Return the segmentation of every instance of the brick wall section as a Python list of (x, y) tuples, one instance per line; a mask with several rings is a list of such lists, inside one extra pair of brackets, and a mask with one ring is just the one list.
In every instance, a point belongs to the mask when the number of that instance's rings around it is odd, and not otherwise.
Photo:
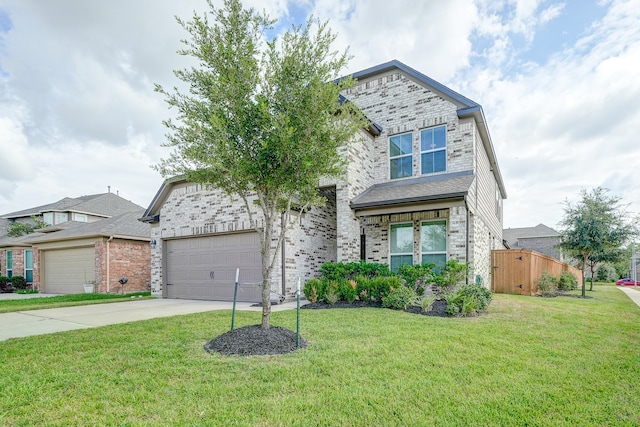
[[(148, 291), (151, 277), (151, 257), (149, 243), (145, 241), (139, 241), (120, 239), (114, 239), (108, 242), (109, 247), (107, 256), (107, 238), (95, 242), (96, 264), (95, 278), (96, 282), (96, 292), (109, 293), (121, 293), (123, 289), (118, 280), (125, 276), (128, 280), (124, 287), (124, 293)], [(109, 282), (107, 285), (107, 262), (109, 262)]]
[[(219, 190), (192, 183), (182, 183), (174, 186), (163, 205), (160, 212), (161, 222), (151, 227), (151, 239), (156, 241), (156, 246), (151, 251), (151, 289), (154, 296), (161, 297), (163, 293), (163, 267), (162, 263), (163, 241), (176, 237), (192, 237), (240, 231), (253, 231), (242, 200), (236, 197), (229, 197)], [(288, 233), (285, 251), (286, 261), (286, 296), (291, 296), (295, 289), (297, 278), (304, 280), (312, 277), (322, 263), (336, 258), (336, 198), (334, 189), (329, 188), (322, 190), (328, 201), (326, 208), (313, 208), (305, 214)], [(278, 294), (282, 294), (282, 284), (281, 253), (278, 251), (271, 277), (271, 289)], [(254, 214), (261, 218), (256, 209)], [(274, 241), (271, 250), (275, 249)]]
[(467, 171), (473, 169), (473, 153), (472, 122), (461, 128), (458, 118), (456, 105), (419, 84), (399, 71), (395, 70), (368, 79), (360, 80), (355, 88), (345, 92), (344, 96), (358, 105), (368, 118), (382, 126), (383, 131), (376, 139), (374, 158), (375, 183), (389, 181), (389, 169), (388, 138), (394, 135), (413, 132), (413, 176), (420, 176), (420, 130), (439, 125), (447, 125), (447, 172)]

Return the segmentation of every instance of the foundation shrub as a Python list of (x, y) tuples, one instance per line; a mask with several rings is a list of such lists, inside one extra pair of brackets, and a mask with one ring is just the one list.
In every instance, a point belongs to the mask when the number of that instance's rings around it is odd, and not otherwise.
[(303, 290), (306, 299), (312, 303), (315, 303), (324, 300), (326, 292), (326, 281), (318, 278), (313, 279), (309, 280), (305, 283)]
[(422, 264), (414, 265), (404, 264), (398, 267), (397, 274), (406, 286), (412, 289), (420, 296), (424, 294), (426, 288), (434, 282), (435, 274), (434, 270), (435, 268), (435, 264), (428, 263), (426, 264)]
[(381, 298), (383, 308), (384, 307), (396, 309), (405, 309), (407, 306), (414, 305), (417, 299), (417, 295), (414, 290), (406, 286), (400, 286), (393, 289), (389, 294)]

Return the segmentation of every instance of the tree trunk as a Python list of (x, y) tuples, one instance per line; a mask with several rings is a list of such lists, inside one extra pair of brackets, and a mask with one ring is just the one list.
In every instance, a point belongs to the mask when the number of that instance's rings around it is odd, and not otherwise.
[(584, 257), (582, 268), (582, 297), (585, 298), (586, 298), (586, 281), (585, 268), (587, 264), (587, 257)]
[(270, 278), (271, 274), (271, 243), (272, 225), (270, 221), (266, 220), (265, 221), (264, 235), (261, 243), (262, 245), (261, 251), (262, 251), (261, 257), (262, 267), (262, 320), (261, 325), (262, 329), (270, 329), (271, 299), (270, 301), (271, 286), (271, 282)]

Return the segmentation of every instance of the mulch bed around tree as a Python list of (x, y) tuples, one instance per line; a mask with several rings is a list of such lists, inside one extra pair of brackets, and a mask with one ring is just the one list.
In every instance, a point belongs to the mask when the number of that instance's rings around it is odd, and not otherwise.
[[(301, 309), (321, 309), (344, 308), (383, 308), (380, 302), (369, 302), (355, 301), (352, 303), (345, 301), (337, 301), (336, 303), (332, 304), (322, 301), (323, 302), (309, 303), (301, 306)], [(446, 300), (436, 300), (429, 311), (423, 311), (421, 307), (417, 306), (409, 306), (403, 311), (411, 313), (429, 316), (444, 317), (448, 317), (446, 310)]]
[[(296, 343), (296, 333), (282, 327), (272, 326), (268, 329), (262, 329), (261, 325), (250, 325), (229, 331), (212, 339), (204, 345), (204, 349), (211, 353), (215, 352), (227, 355), (239, 355), (243, 356), (258, 355), (285, 354), (297, 350)], [(303, 348), (307, 346), (307, 341), (300, 337), (299, 340), (299, 348)]]

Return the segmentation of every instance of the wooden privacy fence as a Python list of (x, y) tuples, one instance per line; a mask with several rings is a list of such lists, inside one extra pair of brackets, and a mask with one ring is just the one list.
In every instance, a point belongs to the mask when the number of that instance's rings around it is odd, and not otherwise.
[(503, 293), (527, 295), (535, 295), (538, 291), (535, 282), (542, 274), (545, 271), (557, 277), (564, 271), (568, 271), (574, 274), (578, 281), (578, 285), (582, 286), (582, 275), (581, 271), (558, 260), (553, 258), (531, 250), (517, 249), (511, 250), (492, 250), (492, 291), (496, 293)]

